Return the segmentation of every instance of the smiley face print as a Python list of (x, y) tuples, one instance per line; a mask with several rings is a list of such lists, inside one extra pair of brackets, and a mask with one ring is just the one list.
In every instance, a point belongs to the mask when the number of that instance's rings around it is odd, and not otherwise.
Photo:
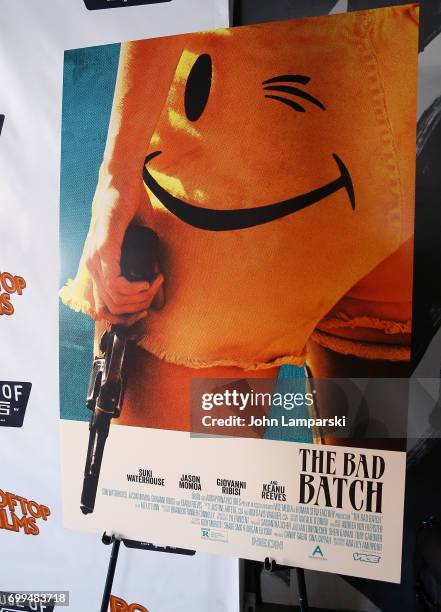
[[(336, 163), (337, 177), (326, 184), (303, 194), (298, 195), (281, 202), (248, 208), (205, 208), (184, 201), (168, 192), (153, 176), (149, 171), (148, 164), (163, 152), (157, 150), (146, 157), (143, 177), (145, 184), (167, 209), (185, 222), (197, 228), (215, 231), (242, 229), (266, 223), (301, 210), (316, 203), (341, 189), (345, 189), (352, 209), (355, 210), (355, 196), (351, 177), (344, 163), (336, 153), (332, 155)], [(263, 93), (266, 99), (282, 103), (295, 112), (306, 112), (306, 106), (311, 103), (325, 112), (325, 106), (312, 95), (303, 89), (310, 82), (310, 77), (296, 74), (286, 74), (266, 79), (262, 84)], [(211, 56), (205, 53), (197, 57), (188, 76), (185, 89), (184, 106), (186, 119), (194, 124), (199, 120), (209, 100), (213, 76), (213, 66)]]

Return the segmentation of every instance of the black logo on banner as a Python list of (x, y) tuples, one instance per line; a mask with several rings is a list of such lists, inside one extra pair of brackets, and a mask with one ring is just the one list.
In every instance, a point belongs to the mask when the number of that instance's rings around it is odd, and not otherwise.
[(33, 607), (19, 605), (19, 607), (9, 605), (9, 604), (5, 607), (0, 605), (0, 612), (54, 612), (55, 605), (38, 604), (33, 604)]
[(39, 604), (32, 604), (32, 607), (28, 606), (29, 605), (23, 606), (21, 603), (18, 608), (14, 605), (7, 604), (6, 606), (0, 605), (0, 612), (54, 612), (55, 605)]
[(22, 382), (0, 381), (0, 426), (11, 427), (22, 427), (31, 389), (32, 384), (27, 382)]
[(51, 603), (45, 603), (33, 599), (37, 599), (35, 595), (29, 594), (2, 591), (0, 594), (0, 612), (54, 612), (55, 608), (55, 604)]
[(96, 10), (114, 8), (120, 8), (130, 6), (135, 6), (153, 4), (166, 2), (170, 2), (172, 0), (83, 0), (88, 10)]

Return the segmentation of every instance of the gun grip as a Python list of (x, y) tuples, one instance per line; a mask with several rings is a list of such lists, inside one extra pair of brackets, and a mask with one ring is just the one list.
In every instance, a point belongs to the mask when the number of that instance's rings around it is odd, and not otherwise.
[(154, 280), (158, 273), (158, 268), (160, 244), (157, 234), (149, 227), (131, 224), (128, 228), (124, 237), (121, 252), (121, 259), (120, 263), (122, 275), (130, 281), (147, 281), (150, 283)]

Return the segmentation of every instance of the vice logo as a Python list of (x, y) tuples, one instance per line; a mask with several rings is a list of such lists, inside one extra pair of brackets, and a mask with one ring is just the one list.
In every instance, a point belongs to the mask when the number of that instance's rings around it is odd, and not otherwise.
[(31, 383), (25, 382), (0, 381), (0, 427), (22, 427), (32, 385)]
[(153, 4), (161, 3), (165, 2), (169, 2), (172, 0), (84, 0), (87, 9), (92, 10), (97, 10), (115, 8), (121, 8), (131, 6), (135, 6)]

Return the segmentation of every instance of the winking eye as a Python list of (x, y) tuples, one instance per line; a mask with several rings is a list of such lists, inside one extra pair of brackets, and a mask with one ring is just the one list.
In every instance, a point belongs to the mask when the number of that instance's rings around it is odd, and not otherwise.
[[(265, 92), (273, 92), (289, 94), (310, 102), (323, 110), (326, 110), (325, 106), (315, 97), (299, 88), (291, 85), (287, 85), (286, 83), (298, 83), (304, 85), (308, 84), (310, 80), (310, 77), (303, 75), (289, 75), (282, 75), (270, 78), (262, 83)], [(304, 112), (307, 110), (300, 103), (283, 96), (271, 94), (266, 94), (264, 98), (275, 100), (287, 105), (298, 112)]]

